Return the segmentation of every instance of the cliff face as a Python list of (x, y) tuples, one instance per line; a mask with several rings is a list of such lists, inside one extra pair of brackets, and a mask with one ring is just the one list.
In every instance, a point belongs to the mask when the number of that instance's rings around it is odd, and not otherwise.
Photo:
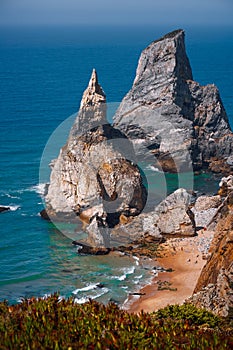
[[(129, 154), (133, 148), (121, 131), (115, 129), (106, 121), (106, 100), (104, 92), (98, 82), (97, 75), (94, 69), (89, 84), (83, 95), (79, 113), (70, 133), (67, 143), (61, 150), (58, 158), (54, 161), (48, 191), (46, 198), (47, 211), (50, 216), (59, 213), (74, 213), (78, 215), (89, 223), (95, 216), (96, 228), (101, 226), (106, 227), (113, 222), (118, 220), (120, 215), (130, 216), (139, 214), (146, 202), (146, 193), (138, 167), (132, 163)], [(103, 239), (97, 239), (98, 244), (102, 245)], [(93, 233), (93, 223), (89, 230)], [(93, 237), (89, 241), (96, 241)]]
[(214, 237), (211, 245), (207, 262), (202, 271), (194, 291), (194, 294), (192, 298), (192, 302), (199, 307), (204, 307), (217, 314), (222, 316), (233, 315), (233, 192), (231, 191), (227, 196), (217, 215)]
[(233, 151), (233, 135), (230, 129), (228, 119), (217, 89), (214, 85), (201, 86), (193, 80), (191, 68), (185, 51), (184, 34), (183, 30), (177, 30), (150, 44), (142, 53), (139, 61), (135, 79), (132, 87), (121, 103), (115, 117), (115, 127), (122, 131), (133, 141), (138, 154), (144, 157), (149, 153), (155, 156), (154, 162), (165, 171), (175, 172), (188, 170), (207, 169), (214, 171), (230, 171), (231, 160), (230, 156)]

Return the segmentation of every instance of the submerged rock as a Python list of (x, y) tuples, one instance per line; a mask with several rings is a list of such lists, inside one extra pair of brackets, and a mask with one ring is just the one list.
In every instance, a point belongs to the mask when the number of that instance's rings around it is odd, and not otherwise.
[(133, 147), (122, 132), (114, 128), (106, 120), (106, 97), (98, 81), (96, 72), (94, 69), (89, 84), (83, 95), (78, 115), (70, 133), (67, 143), (61, 150), (57, 159), (53, 163), (46, 201), (47, 213), (51, 218), (55, 217), (76, 214), (89, 225), (87, 230), (90, 234), (89, 239), (92, 245), (103, 246), (108, 246), (109, 237), (102, 235), (106, 233), (106, 228), (113, 226), (118, 223), (120, 215), (131, 216), (138, 215), (144, 207), (147, 197), (146, 190), (143, 184), (139, 169), (133, 162)]
[(140, 57), (133, 86), (124, 98), (119, 107), (114, 118), (114, 126), (125, 133), (133, 142), (138, 154), (144, 158), (152, 154), (157, 167), (165, 171), (172, 172), (206, 169), (216, 172), (229, 172), (232, 166), (233, 138), (228, 119), (217, 88), (213, 85), (202, 86), (193, 80), (191, 67), (185, 50), (184, 35), (184, 30), (176, 30), (153, 42), (143, 51)]
[(0, 206), (0, 213), (8, 211), (10, 211), (10, 207), (4, 206)]

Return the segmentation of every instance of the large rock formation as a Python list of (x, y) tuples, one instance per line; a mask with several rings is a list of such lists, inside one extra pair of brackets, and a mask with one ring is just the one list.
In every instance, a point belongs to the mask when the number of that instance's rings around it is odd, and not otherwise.
[[(75, 213), (88, 223), (93, 220), (88, 229), (91, 244), (100, 246), (109, 245), (109, 235), (105, 229), (117, 223), (121, 214), (128, 216), (138, 215), (142, 210), (146, 201), (146, 191), (142, 181), (139, 169), (132, 161), (132, 146), (125, 136), (118, 130), (113, 128), (106, 120), (106, 100), (104, 92), (98, 82), (95, 70), (93, 72), (89, 84), (83, 95), (79, 112), (66, 144), (60, 151), (58, 158), (52, 162), (52, 170), (46, 199), (47, 213), (52, 218), (60, 214)], [(101, 234), (101, 226), (104, 230), (104, 235)]]
[(194, 291), (194, 294), (191, 300), (193, 303), (199, 307), (204, 307), (217, 314), (223, 316), (233, 315), (233, 191), (228, 193), (228, 194), (223, 203), (220, 207), (215, 221), (215, 231), (214, 238), (211, 245), (207, 262), (202, 271)]
[(149, 235), (159, 240), (165, 235), (171, 235), (192, 236), (196, 234), (196, 227), (193, 213), (190, 208), (192, 206), (194, 199), (193, 195), (189, 193), (184, 189), (180, 188), (171, 194), (166, 198), (150, 212), (141, 214), (128, 223), (119, 225), (111, 234), (116, 238), (122, 236), (129, 239), (127, 240), (131, 242), (141, 238), (146, 235)]
[(133, 142), (138, 154), (144, 157), (149, 153), (155, 156), (154, 162), (157, 162), (156, 166), (170, 172), (176, 172), (190, 170), (208, 169), (217, 172), (223, 171), (228, 172), (233, 164), (231, 155), (233, 151), (233, 135), (230, 129), (228, 119), (217, 89), (214, 85), (201, 86), (193, 80), (192, 72), (185, 49), (184, 36), (183, 30), (177, 30), (153, 42), (142, 52), (138, 65), (135, 79), (132, 87), (121, 103), (116, 113), (114, 126), (125, 133)]
[(194, 215), (195, 219), (195, 223), (198, 228), (205, 228), (212, 223), (214, 219), (216, 214), (217, 214), (222, 203), (221, 197), (220, 195), (210, 196), (204, 195), (200, 195), (202, 196), (198, 197), (192, 209), (191, 209)]

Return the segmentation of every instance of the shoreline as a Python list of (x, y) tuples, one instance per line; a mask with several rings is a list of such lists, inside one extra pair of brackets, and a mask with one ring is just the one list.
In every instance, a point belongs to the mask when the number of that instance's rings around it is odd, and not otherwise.
[(210, 244), (213, 238), (213, 232), (202, 229), (198, 231), (198, 235), (193, 237), (175, 238), (170, 239), (160, 245), (160, 257), (155, 258), (154, 262), (164, 269), (172, 269), (172, 272), (159, 272), (152, 280), (151, 284), (145, 286), (140, 289), (139, 295), (133, 296), (130, 295), (122, 307), (125, 310), (131, 313), (138, 313), (142, 311), (147, 312), (152, 312), (171, 304), (181, 304), (192, 295), (201, 271), (205, 264)]

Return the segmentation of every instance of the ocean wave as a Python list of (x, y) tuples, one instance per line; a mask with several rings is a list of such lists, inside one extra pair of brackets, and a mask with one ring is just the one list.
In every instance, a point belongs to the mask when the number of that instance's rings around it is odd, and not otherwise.
[(135, 266), (131, 266), (133, 267), (129, 267), (121, 269), (121, 271), (124, 273), (121, 275), (116, 275), (110, 276), (110, 279), (116, 279), (120, 281), (124, 281), (127, 277), (129, 275), (133, 274), (135, 271)]
[(72, 293), (74, 294), (78, 294), (79, 292), (83, 292), (93, 290), (99, 288), (100, 288), (100, 284), (98, 283), (94, 284), (91, 284), (85, 287), (81, 288), (79, 288), (73, 291)]
[(131, 266), (133, 267), (128, 267), (123, 269), (124, 273), (127, 275), (133, 274), (135, 271), (135, 266)]
[(74, 301), (79, 304), (82, 304), (89, 301), (89, 299), (93, 299), (93, 300), (97, 299), (102, 296), (108, 293), (109, 291), (109, 289), (107, 288), (101, 288), (101, 291), (95, 295), (90, 295), (78, 298), (75, 298)]
[(9, 207), (11, 211), (15, 211), (21, 208), (19, 205), (10, 205)]
[(13, 195), (9, 193), (4, 194), (6, 195), (6, 197), (13, 199), (20, 199), (20, 197), (18, 196)]
[(89, 298), (85, 297), (81, 297), (83, 298), (75, 298), (74, 301), (76, 303), (81, 304), (85, 303), (89, 301)]
[(125, 274), (120, 276), (117, 278), (120, 282), (121, 281), (125, 280), (127, 276), (125, 275), (127, 274)]
[(45, 194), (45, 190), (46, 190), (47, 183), (39, 183), (39, 184), (32, 186), (27, 190), (29, 191), (33, 191), (42, 196), (46, 195)]
[(137, 267), (139, 264), (139, 260), (140, 260), (137, 256), (133, 256), (134, 261), (135, 260)]
[(140, 279), (144, 276), (142, 274), (138, 276), (135, 276), (135, 279)]

